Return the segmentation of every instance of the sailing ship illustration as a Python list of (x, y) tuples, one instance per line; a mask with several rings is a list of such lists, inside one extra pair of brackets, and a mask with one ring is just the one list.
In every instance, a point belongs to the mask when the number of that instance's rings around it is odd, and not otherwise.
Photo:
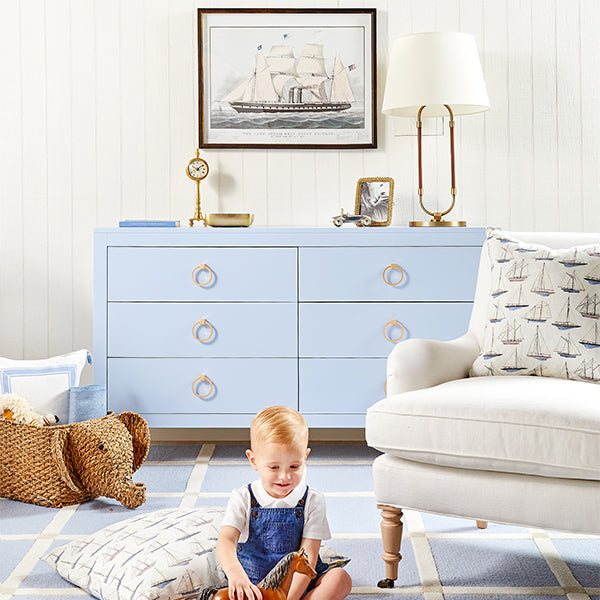
[(501, 248), (501, 250), (500, 257), (495, 260), (499, 263), (505, 263), (510, 261), (513, 257), (511, 252), (508, 248), (504, 247), (505, 248)]
[(532, 376), (548, 377), (552, 377), (552, 373), (551, 372), (545, 365), (541, 364), (540, 364), (529, 372), (527, 375)]
[(349, 81), (347, 70), (339, 56), (335, 57), (333, 72), (330, 76), (325, 69), (325, 60), (322, 44), (309, 43), (305, 45), (299, 58), (295, 57), (293, 47), (285, 45), (273, 45), (267, 58), (260, 48), (255, 55), (255, 70), (251, 76), (222, 98), (221, 102), (226, 102), (239, 113), (273, 113), (277, 112), (294, 113), (343, 111), (349, 109), (356, 100)]
[(532, 292), (542, 296), (548, 296), (551, 294), (555, 293), (554, 287), (552, 282), (549, 276), (546, 272), (546, 265), (542, 264), (542, 269), (540, 273), (536, 279), (531, 289)]
[(564, 361), (564, 364), (559, 373), (559, 378), (568, 379), (572, 379), (568, 364), (568, 361)]
[(594, 245), (587, 253), (589, 256), (594, 257), (600, 257), (600, 245)]
[(507, 273), (507, 278), (511, 281), (524, 281), (528, 276), (528, 266), (527, 262), (523, 259), (515, 262), (512, 266)]
[(522, 246), (517, 246), (515, 249), (516, 252), (522, 253), (526, 253), (535, 252), (537, 248), (531, 246), (521, 245)]
[(549, 250), (544, 250), (542, 251), (541, 251), (540, 255), (535, 257), (535, 260), (540, 261), (550, 261), (554, 260), (554, 258), (551, 254)]
[(587, 293), (583, 300), (577, 305), (576, 310), (580, 312), (583, 317), (596, 319), (600, 318), (600, 301), (597, 294), (589, 295)]
[(584, 259), (580, 257), (581, 252), (575, 249), (572, 256), (568, 258), (564, 258), (558, 262), (568, 268), (585, 265), (588, 263)]
[(574, 358), (581, 355), (577, 348), (576, 343), (571, 340), (570, 333), (567, 333), (567, 335), (561, 337), (555, 350), (560, 356), (567, 358)]
[(505, 318), (503, 309), (497, 304), (493, 304), (493, 307), (489, 317), (489, 323), (496, 323), (500, 322)]
[(583, 336), (580, 340), (580, 342), (585, 348), (592, 349), (600, 347), (600, 334), (599, 329), (597, 321)]
[(512, 358), (509, 358), (506, 362), (500, 369), (506, 372), (515, 372), (523, 370), (527, 368), (523, 362), (518, 355), (518, 348), (515, 348)]
[(503, 331), (502, 335), (500, 337), (500, 341), (505, 345), (518, 345), (523, 341), (522, 326), (518, 323), (516, 319), (513, 319), (512, 322), (507, 322), (506, 326)]
[(518, 290), (513, 294), (511, 298), (504, 306), (508, 309), (512, 311), (527, 307), (529, 304), (525, 297), (523, 293), (522, 284), (520, 284)]
[(581, 365), (575, 370), (575, 375), (577, 375), (579, 379), (586, 381), (595, 382), (600, 382), (600, 364), (592, 358), (588, 360), (583, 360)]
[(576, 275), (575, 273), (566, 273), (564, 277), (559, 284), (559, 287), (564, 291), (570, 293), (578, 293), (584, 289), (583, 283), (581, 281)]
[(515, 242), (516, 241), (509, 237), (503, 237), (501, 234), (497, 236), (497, 240), (502, 244), (515, 243)]
[(536, 333), (528, 351), (527, 356), (534, 358), (541, 361), (544, 361), (551, 357), (551, 354), (546, 343), (543, 338), (540, 332), (539, 325), (536, 328)]
[(204, 583), (201, 577), (197, 574), (195, 570), (187, 569), (184, 574), (178, 581), (178, 585), (176, 587), (176, 591), (179, 593), (187, 593), (201, 589), (203, 587)]
[(498, 275), (495, 286), (492, 290), (491, 295), (494, 299), (501, 295), (507, 292), (507, 288), (503, 285), (502, 280), (502, 268), (500, 267)]
[(488, 360), (492, 358), (502, 355), (502, 351), (495, 337), (495, 333), (493, 329), (492, 330), (491, 338), (488, 346), (483, 352), (481, 356), (484, 360)]
[(561, 330), (571, 329), (580, 327), (582, 326), (573, 320), (574, 312), (570, 305), (570, 298), (567, 298), (567, 301), (564, 307), (560, 311), (556, 321), (553, 321), (552, 324)]
[(598, 265), (593, 269), (588, 273), (588, 274), (584, 276), (584, 279), (593, 285), (597, 285), (600, 284), (600, 265)]
[(542, 300), (535, 304), (525, 315), (525, 319), (530, 322), (544, 322), (548, 320), (551, 316), (550, 308), (548, 303)]
[(489, 364), (489, 365), (486, 364), (482, 366), (484, 366), (487, 372), (487, 376), (492, 376), (501, 374), (499, 370), (495, 368), (493, 364)]

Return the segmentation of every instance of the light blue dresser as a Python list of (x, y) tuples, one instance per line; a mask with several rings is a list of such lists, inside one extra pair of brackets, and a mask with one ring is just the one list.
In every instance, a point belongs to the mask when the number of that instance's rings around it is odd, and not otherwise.
[(468, 326), (480, 252), (485, 234), (484, 228), (445, 229), (347, 228), (338, 229), (213, 228), (143, 228), (99, 229), (95, 230), (94, 321), (95, 382), (107, 384), (109, 409), (118, 413), (128, 409), (144, 416), (151, 427), (247, 427), (256, 411), (275, 403), (300, 409), (311, 427), (363, 427), (366, 408), (383, 397), (387, 357), (396, 340), (419, 337), (447, 340), (462, 335)]

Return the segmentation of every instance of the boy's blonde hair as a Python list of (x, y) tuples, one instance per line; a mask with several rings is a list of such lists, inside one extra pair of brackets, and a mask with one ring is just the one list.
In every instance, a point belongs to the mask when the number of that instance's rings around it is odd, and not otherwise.
[(308, 429), (307, 424), (303, 416), (297, 411), (288, 407), (282, 406), (273, 406), (262, 410), (255, 416), (251, 424), (250, 434), (251, 440), (251, 446), (254, 450), (258, 444), (265, 443), (296, 444), (308, 447)]

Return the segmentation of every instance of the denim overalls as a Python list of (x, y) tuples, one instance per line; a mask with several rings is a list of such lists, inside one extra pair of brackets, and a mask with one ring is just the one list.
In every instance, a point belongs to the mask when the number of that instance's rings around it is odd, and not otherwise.
[[(278, 562), (282, 558), (289, 553), (300, 549), (304, 525), (304, 508), (308, 492), (308, 487), (302, 499), (300, 499), (295, 507), (273, 508), (267, 508), (261, 507), (255, 497), (249, 483), (248, 488), (251, 500), (248, 541), (237, 546), (237, 555), (240, 562), (252, 583), (258, 584)], [(318, 577), (326, 570), (327, 566), (319, 557), (315, 568)], [(314, 585), (316, 579), (310, 582)]]

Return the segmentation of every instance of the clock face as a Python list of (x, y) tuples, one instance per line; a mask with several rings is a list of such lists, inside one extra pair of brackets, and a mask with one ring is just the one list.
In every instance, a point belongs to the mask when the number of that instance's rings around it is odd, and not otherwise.
[(190, 178), (197, 180), (202, 180), (208, 175), (209, 169), (208, 165), (204, 159), (196, 158), (191, 160), (188, 164), (187, 169), (187, 173)]

